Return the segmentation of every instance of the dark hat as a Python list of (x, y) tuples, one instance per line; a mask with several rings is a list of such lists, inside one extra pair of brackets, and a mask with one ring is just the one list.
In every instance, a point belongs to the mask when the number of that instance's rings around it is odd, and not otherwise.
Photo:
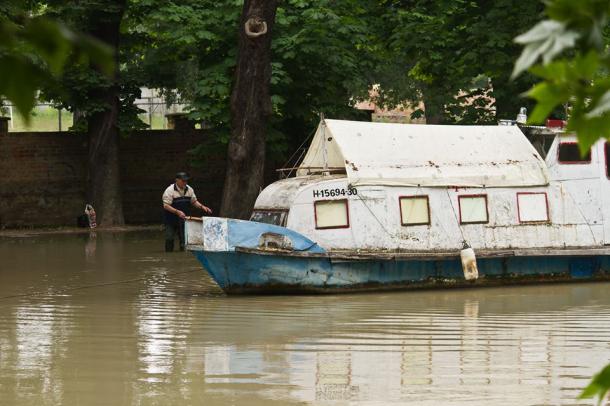
[(180, 179), (186, 181), (187, 181), (191, 178), (190, 177), (187, 172), (178, 172), (175, 177), (176, 179)]

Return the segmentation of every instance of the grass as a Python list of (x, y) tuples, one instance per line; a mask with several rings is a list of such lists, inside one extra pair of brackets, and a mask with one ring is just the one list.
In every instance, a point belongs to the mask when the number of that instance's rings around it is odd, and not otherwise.
[[(49, 107), (37, 107), (31, 112), (29, 124), (27, 123), (23, 116), (15, 112), (14, 113), (11, 121), (9, 121), (9, 132), (16, 132), (41, 131), (59, 131), (59, 111)], [(61, 116), (61, 130), (65, 131), (71, 126), (73, 121), (71, 113), (62, 109)]]
[[(152, 125), (151, 129), (166, 129), (167, 127), (166, 119), (163, 115), (157, 114), (153, 114), (152, 117)], [(143, 122), (148, 124), (149, 120), (149, 118), (148, 114), (140, 114), (139, 117)]]
[[(60, 131), (59, 124), (59, 110), (46, 106), (38, 106), (31, 112), (29, 124), (27, 123), (23, 116), (19, 114), (14, 110), (12, 119), (9, 123), (9, 132), (29, 132)], [(61, 114), (61, 131), (68, 131), (73, 123), (73, 117), (71, 112), (62, 109)], [(164, 116), (160, 114), (152, 114), (152, 129), (162, 129), (167, 128), (166, 120)], [(148, 114), (141, 114), (139, 118), (147, 124), (149, 120)], [(4, 115), (9, 117), (9, 114)]]

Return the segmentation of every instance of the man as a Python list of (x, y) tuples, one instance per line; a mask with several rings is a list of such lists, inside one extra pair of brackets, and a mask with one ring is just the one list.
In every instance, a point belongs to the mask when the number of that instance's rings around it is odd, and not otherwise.
[(189, 215), (191, 206), (201, 209), (206, 213), (211, 214), (212, 210), (199, 202), (192, 187), (187, 186), (189, 175), (184, 172), (178, 172), (175, 178), (175, 182), (167, 187), (163, 194), (162, 198), (164, 211), (165, 233), (165, 252), (172, 252), (174, 247), (174, 237), (177, 232), (179, 238), (180, 246), (180, 250), (183, 251), (185, 246), (184, 235), (184, 220)]

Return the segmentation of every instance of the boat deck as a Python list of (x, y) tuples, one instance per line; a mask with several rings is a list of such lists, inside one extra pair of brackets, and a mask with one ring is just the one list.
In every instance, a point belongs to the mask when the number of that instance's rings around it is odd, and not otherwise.
[[(244, 253), (275, 256), (310, 258), (328, 258), (332, 260), (426, 260), (452, 259), (460, 257), (460, 250), (448, 251), (398, 251), (334, 250), (323, 253), (317, 253), (276, 249), (263, 249), (240, 247), (236, 247), (234, 251)], [(497, 250), (483, 249), (475, 250), (477, 258), (529, 257), (548, 256), (577, 256), (581, 257), (594, 256), (610, 256), (610, 245), (600, 247), (582, 247), (548, 248), (509, 249)], [(187, 249), (193, 251), (204, 251), (203, 246), (189, 245)]]

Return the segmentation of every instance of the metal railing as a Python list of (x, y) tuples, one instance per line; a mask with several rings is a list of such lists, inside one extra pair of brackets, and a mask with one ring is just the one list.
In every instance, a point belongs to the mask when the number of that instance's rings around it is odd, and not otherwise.
[[(47, 131), (68, 131), (73, 124), (73, 113), (63, 109), (57, 109), (56, 106), (50, 103), (39, 103), (34, 106), (31, 114), (29, 123), (18, 113), (12, 104), (8, 104), (0, 105), (0, 116), (6, 116), (10, 118), (8, 126), (10, 132)], [(168, 122), (166, 116), (169, 113), (174, 113), (184, 111), (184, 105), (176, 103), (168, 105), (157, 97), (145, 97), (136, 101), (135, 106), (145, 111), (138, 116), (151, 129), (168, 129)]]

